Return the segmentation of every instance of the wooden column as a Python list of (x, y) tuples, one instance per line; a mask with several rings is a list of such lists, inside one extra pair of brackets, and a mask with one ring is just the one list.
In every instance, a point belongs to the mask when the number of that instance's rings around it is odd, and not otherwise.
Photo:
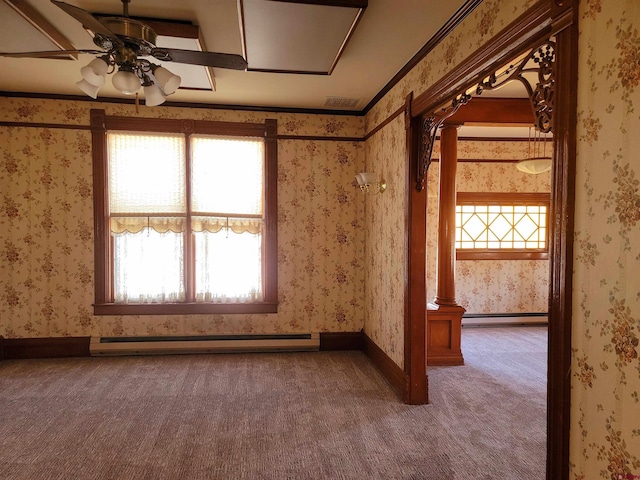
[(455, 294), (455, 218), (456, 196), (457, 146), (457, 125), (446, 125), (441, 129), (440, 140), (440, 148), (439, 201), (437, 259), (437, 291), (434, 303), (438, 305), (457, 305)]
[(457, 125), (445, 125), (441, 130), (440, 141), (439, 207), (437, 255), (437, 290), (435, 300), (427, 305), (427, 365), (460, 365), (464, 363), (460, 345), (461, 341), (461, 320), (465, 309), (457, 303), (455, 293), (455, 229), (457, 150)]

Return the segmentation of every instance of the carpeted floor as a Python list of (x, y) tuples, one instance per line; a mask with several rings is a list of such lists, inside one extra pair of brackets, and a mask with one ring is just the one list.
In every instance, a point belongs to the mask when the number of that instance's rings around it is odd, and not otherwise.
[(430, 406), (408, 406), (401, 403), (381, 376), (361, 352), (332, 352), (273, 354), (246, 354), (7, 361), (0, 363), (0, 479), (154, 479), (474, 479), (543, 479), (545, 459), (546, 327), (465, 329), (462, 337), (466, 366), (430, 368)]

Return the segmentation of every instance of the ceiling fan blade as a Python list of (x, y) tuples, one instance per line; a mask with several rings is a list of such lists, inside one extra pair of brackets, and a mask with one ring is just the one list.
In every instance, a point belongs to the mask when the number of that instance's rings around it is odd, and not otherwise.
[(98, 33), (112, 40), (115, 45), (122, 46), (123, 44), (122, 40), (116, 36), (113, 32), (106, 27), (95, 17), (90, 13), (80, 8), (61, 1), (51, 0), (55, 5), (80, 22), (84, 26), (96, 33)]
[(105, 52), (101, 50), (88, 50), (59, 50), (49, 51), (27, 52), (21, 52), (17, 53), (11, 52), (0, 52), (0, 56), (4, 57), (19, 58), (41, 58), (62, 57), (67, 56), (71, 54), (104, 54)]
[(240, 70), (245, 70), (247, 67), (247, 62), (241, 55), (211, 52), (206, 52), (168, 48), (156, 48), (151, 51), (151, 55), (160, 60), (165, 61), (171, 61), (180, 63), (207, 66), (221, 68)]

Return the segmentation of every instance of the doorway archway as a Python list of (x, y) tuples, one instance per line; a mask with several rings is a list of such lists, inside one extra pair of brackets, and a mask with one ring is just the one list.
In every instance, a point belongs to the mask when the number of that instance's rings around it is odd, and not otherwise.
[[(425, 178), (432, 152), (428, 150), (429, 137), (436, 134), (438, 116), (461, 101), (470, 101), (466, 93), (513, 59), (542, 44), (553, 36), (555, 40), (554, 86), (552, 92), (554, 162), (552, 174), (550, 227), (552, 234), (550, 240), (549, 332), (547, 403), (547, 479), (566, 479), (569, 475), (569, 440), (570, 386), (573, 236), (577, 98), (577, 0), (548, 0), (538, 2), (473, 55), (418, 97), (408, 96), (405, 105), (405, 121), (407, 136), (408, 221), (407, 226), (407, 306), (405, 310), (405, 372), (408, 378), (406, 397), (410, 403), (426, 403), (427, 397), (425, 308), (426, 304), (426, 194)], [(436, 120), (423, 123), (424, 114)]]

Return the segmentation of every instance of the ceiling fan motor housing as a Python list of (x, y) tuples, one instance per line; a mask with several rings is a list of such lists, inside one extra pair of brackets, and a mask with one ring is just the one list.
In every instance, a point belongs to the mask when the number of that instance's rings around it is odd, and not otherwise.
[(119, 17), (105, 17), (99, 19), (99, 22), (115, 34), (127, 45), (134, 49), (138, 55), (149, 55), (151, 51), (155, 48), (155, 44), (157, 36), (154, 30), (144, 23), (129, 18)]

